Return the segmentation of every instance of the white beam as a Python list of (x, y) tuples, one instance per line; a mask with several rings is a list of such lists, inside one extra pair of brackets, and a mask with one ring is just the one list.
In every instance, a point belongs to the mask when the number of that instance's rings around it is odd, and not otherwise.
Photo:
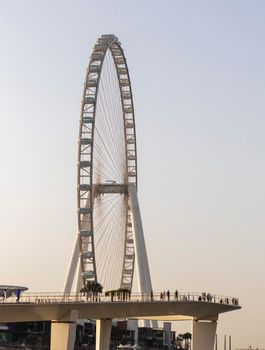
[[(130, 208), (132, 215), (132, 224), (134, 237), (135, 251), (135, 260), (136, 264), (135, 268), (137, 269), (138, 284), (139, 292), (144, 296), (149, 296), (152, 289), (151, 277), (150, 272), (145, 242), (143, 229), (140, 210), (137, 193), (136, 185), (132, 183), (128, 185), (129, 201)], [(150, 321), (145, 320), (143, 324), (147, 327), (151, 326), (150, 325)], [(152, 321), (153, 327), (157, 327), (157, 321)]]
[(193, 320), (192, 323), (192, 350), (214, 350), (215, 339), (216, 337), (217, 322), (215, 321), (199, 321)]
[(51, 326), (51, 336), (50, 349), (53, 350), (74, 350), (74, 347), (76, 335), (76, 324), (78, 316), (78, 311), (76, 310), (72, 310), (69, 316), (69, 321), (52, 321)]
[(111, 333), (112, 320), (110, 319), (100, 319), (96, 320), (96, 350), (109, 350), (110, 341)]
[(129, 197), (129, 201), (130, 207), (132, 214), (132, 221), (134, 237), (135, 249), (136, 265), (138, 278), (139, 292), (143, 294), (149, 294), (152, 289), (151, 279), (148, 261), (145, 242), (142, 223), (141, 217), (136, 188), (135, 184), (128, 184)]
[(81, 266), (80, 259), (78, 259), (78, 262), (76, 270), (77, 271), (76, 282), (75, 290), (76, 294), (79, 294), (81, 289), (83, 288), (82, 270)]
[(80, 251), (79, 239), (77, 235), (75, 242), (72, 254), (72, 257), (69, 266), (68, 270), (67, 275), (64, 286), (64, 293), (70, 293), (72, 290), (74, 280), (78, 263)]

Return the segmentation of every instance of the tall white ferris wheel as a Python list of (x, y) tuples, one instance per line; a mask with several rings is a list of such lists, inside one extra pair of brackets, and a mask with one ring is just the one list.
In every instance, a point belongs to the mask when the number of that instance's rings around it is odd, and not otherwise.
[(77, 186), (78, 232), (64, 287), (64, 291), (68, 293), (74, 290), (78, 292), (89, 281), (95, 281), (100, 283), (105, 291), (121, 288), (132, 290), (133, 280), (135, 269), (138, 279), (138, 293), (150, 293), (152, 287), (141, 218), (137, 194), (137, 153), (133, 99), (129, 73), (125, 56), (117, 37), (113, 35), (102, 35), (95, 44), (88, 66), (84, 85), (80, 124), (78, 148)]

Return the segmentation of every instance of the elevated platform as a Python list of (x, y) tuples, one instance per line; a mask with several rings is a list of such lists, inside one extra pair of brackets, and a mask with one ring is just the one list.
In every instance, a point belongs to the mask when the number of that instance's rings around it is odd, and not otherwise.
[(37, 321), (52, 320), (62, 321), (69, 320), (69, 316), (74, 309), (77, 312), (80, 319), (106, 319), (123, 318), (146, 319), (170, 321), (199, 319), (197, 320), (217, 320), (219, 314), (240, 309), (240, 305), (235, 305), (230, 301), (233, 299), (223, 298), (229, 302), (224, 304), (222, 299), (218, 298), (216, 302), (211, 301), (185, 300), (162, 301), (158, 300), (146, 300), (141, 301), (139, 297), (134, 296), (130, 301), (111, 301), (110, 298), (103, 297), (100, 301), (94, 301), (86, 300), (86, 296), (74, 295), (60, 295), (49, 296), (28, 294), (21, 296), (21, 303), (9, 302), (0, 304), (0, 323)]
[(196, 294), (179, 294), (176, 300), (160, 300), (159, 294), (155, 293), (152, 297), (148, 295), (142, 294), (131, 295), (127, 293), (114, 296), (91, 298), (87, 295), (75, 294), (53, 294), (45, 295), (41, 293), (35, 294), (22, 294), (19, 304), (14, 298), (7, 299), (6, 302), (0, 303), (0, 323), (40, 321), (48, 320), (52, 320), (51, 333), (51, 350), (73, 350), (75, 337), (76, 324), (78, 319), (96, 319), (96, 350), (108, 350), (109, 346), (112, 320), (116, 318), (139, 319), (172, 321), (185, 320), (192, 320), (193, 335), (192, 342), (192, 346), (193, 350), (213, 350), (217, 324), (219, 314), (240, 309), (241, 308), (238, 304), (238, 299), (225, 297), (220, 297), (214, 296), (208, 299)]

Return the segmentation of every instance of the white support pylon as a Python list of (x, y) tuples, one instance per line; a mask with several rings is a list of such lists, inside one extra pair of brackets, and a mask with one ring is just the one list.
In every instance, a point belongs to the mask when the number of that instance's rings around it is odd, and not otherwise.
[(65, 282), (63, 291), (65, 292), (63, 293), (69, 293), (72, 291), (73, 283), (75, 278), (77, 267), (78, 269), (79, 261), (80, 249), (78, 236), (77, 235), (75, 242), (72, 254), (72, 257), (69, 266), (67, 276)]
[(192, 347), (190, 347), (194, 350), (214, 350), (214, 346), (216, 338), (216, 334), (217, 324), (218, 315), (216, 315), (215, 320), (208, 321), (198, 320), (193, 320), (192, 323)]
[[(72, 254), (72, 257), (69, 266), (66, 278), (63, 291), (65, 293), (71, 293), (73, 290), (73, 286), (74, 288), (74, 292), (78, 294), (83, 286), (82, 283), (82, 274), (80, 262), (80, 248), (78, 236), (77, 237), (74, 246)], [(74, 285), (74, 281), (76, 281), (75, 287)]]
[[(147, 254), (144, 236), (142, 223), (140, 209), (138, 199), (136, 185), (132, 183), (128, 185), (129, 201), (130, 208), (132, 215), (132, 222), (134, 238), (135, 250), (135, 257), (137, 273), (138, 280), (138, 284), (139, 292), (142, 294), (140, 295), (149, 297), (152, 289), (151, 277), (150, 272)], [(151, 327), (150, 321), (146, 320), (145, 319), (144, 324), (145, 327)], [(152, 326), (157, 328), (157, 321), (152, 321)]]

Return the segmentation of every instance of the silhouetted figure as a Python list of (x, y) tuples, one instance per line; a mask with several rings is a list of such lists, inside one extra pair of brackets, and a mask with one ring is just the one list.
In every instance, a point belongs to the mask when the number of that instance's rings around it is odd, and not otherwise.
[(150, 300), (153, 301), (153, 290), (151, 290), (150, 293)]
[(167, 294), (167, 300), (170, 301), (170, 291), (168, 290), (166, 294)]
[(20, 300), (20, 296), (21, 292), (19, 288), (16, 290), (16, 298), (17, 296), (16, 302), (18, 302), (18, 304)]
[(7, 292), (5, 288), (3, 291), (3, 303), (4, 303), (7, 297)]
[(211, 302), (212, 298), (211, 294), (209, 293), (207, 293), (207, 301), (210, 302)]
[(178, 301), (178, 290), (176, 288), (175, 295), (175, 300)]

